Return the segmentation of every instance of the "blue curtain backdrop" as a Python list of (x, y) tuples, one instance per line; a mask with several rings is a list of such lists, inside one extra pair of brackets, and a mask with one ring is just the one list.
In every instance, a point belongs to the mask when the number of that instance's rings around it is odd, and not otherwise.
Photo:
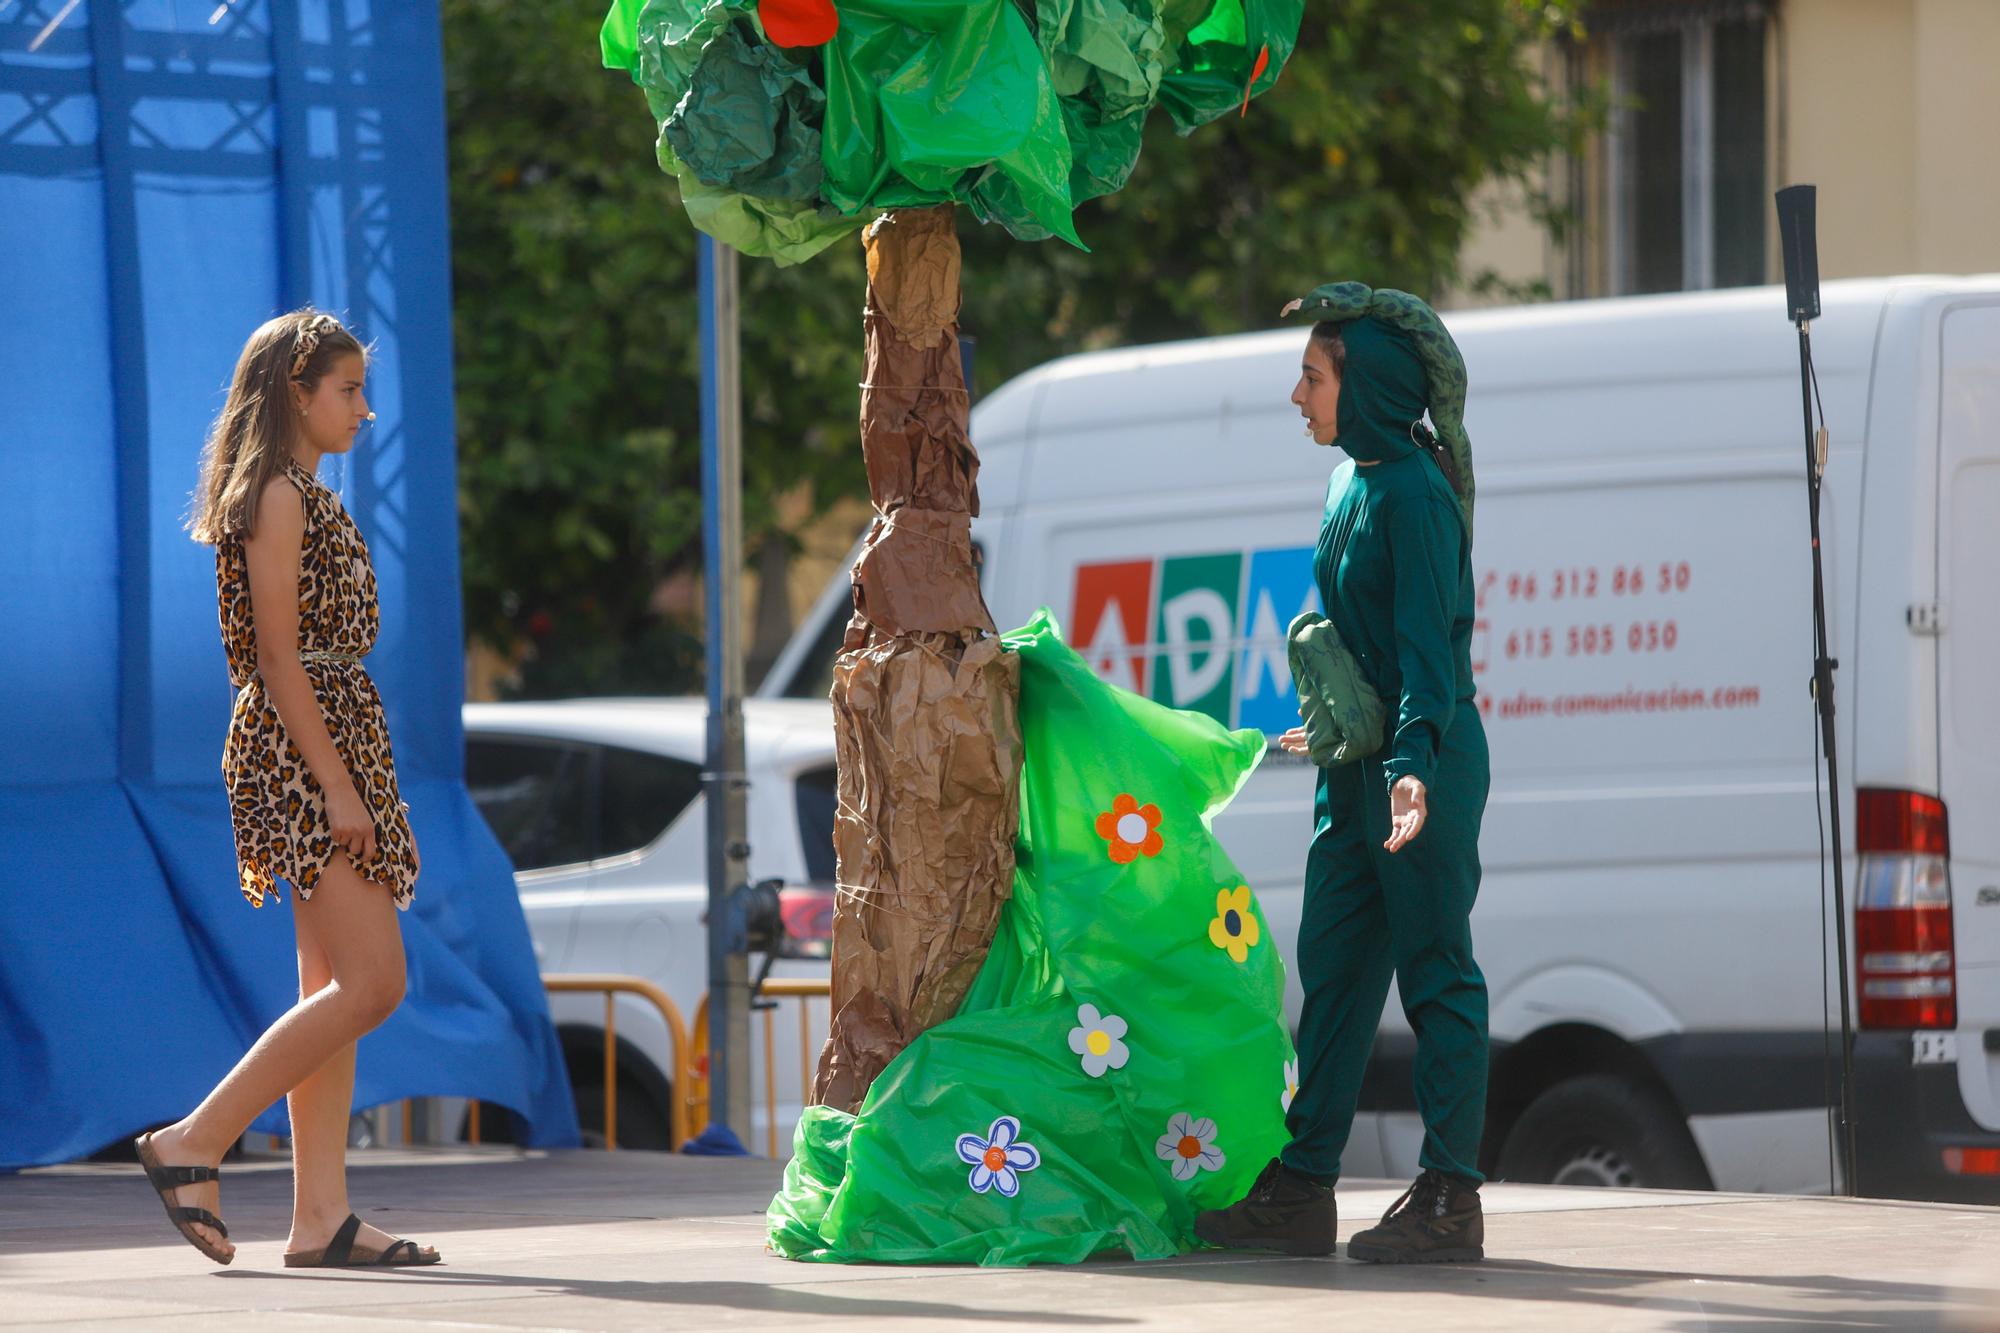
[[(271, 315), (307, 302), (341, 314), (374, 350), (369, 392), (379, 419), (351, 455), (324, 468), (369, 541), (379, 577), (384, 629), (369, 666), (386, 700), (402, 784), (426, 863), (414, 910), (401, 916), (411, 979), (406, 1004), (360, 1047), (357, 1107), (418, 1095), (476, 1096), (515, 1109), (529, 1144), (574, 1145), (578, 1127), (508, 863), (470, 802), (462, 782), (462, 660), (454, 471), (440, 18), (432, 0), (14, 0), (0, 6), (0, 674), (0, 1169), (68, 1160), (185, 1113), (296, 995), (288, 903), (253, 911), (238, 894), (219, 758), (231, 700), (217, 628), (212, 554), (182, 530), (200, 445), (248, 332)], [(255, 1128), (285, 1133), (281, 1102)]]

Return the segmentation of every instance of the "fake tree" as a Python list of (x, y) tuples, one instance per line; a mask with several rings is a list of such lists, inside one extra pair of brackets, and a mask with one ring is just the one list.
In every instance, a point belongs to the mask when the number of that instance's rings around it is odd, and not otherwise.
[(833, 679), (839, 798), (832, 1026), (815, 1083), (816, 1102), (854, 1112), (877, 1075), (920, 1033), (957, 1012), (985, 958), (1014, 879), (1021, 763), (1017, 659), (1003, 651), (980, 590), (968, 529), (977, 508), (977, 458), (968, 438), (966, 393), (957, 346), (959, 258), (956, 206), (1024, 241), (1057, 238), (1083, 248), (1072, 214), (1079, 203), (1121, 189), (1137, 163), (1146, 116), (1161, 106), (1183, 134), (1247, 104), (1275, 82), (1296, 41), (1304, 0), (616, 0), (601, 31), (605, 64), (630, 71), (659, 125), (657, 152), (695, 226), (745, 254), (794, 265), (858, 230), (868, 251), (860, 441), (876, 515), (854, 572), (854, 609)]

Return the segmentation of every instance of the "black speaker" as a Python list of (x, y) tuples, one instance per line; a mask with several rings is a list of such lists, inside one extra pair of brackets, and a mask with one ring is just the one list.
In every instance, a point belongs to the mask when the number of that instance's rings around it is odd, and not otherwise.
[(1821, 315), (1816, 236), (1816, 187), (1812, 185), (1794, 185), (1778, 191), (1776, 197), (1790, 322), (1809, 321)]

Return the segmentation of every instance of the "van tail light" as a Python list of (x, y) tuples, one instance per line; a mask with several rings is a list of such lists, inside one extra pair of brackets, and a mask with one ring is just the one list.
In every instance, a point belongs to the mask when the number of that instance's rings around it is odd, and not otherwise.
[(1946, 1171), (1954, 1175), (1977, 1176), (2000, 1176), (2000, 1148), (1981, 1147), (1967, 1148), (1954, 1147), (1942, 1149), (1942, 1162)]
[(780, 956), (792, 958), (825, 959), (831, 956), (832, 927), (836, 890), (832, 885), (787, 885), (779, 891), (780, 915), (784, 928)]
[(1913, 792), (1888, 789), (1862, 789), (1857, 792), (1859, 883), (1854, 914), (1860, 1026), (1865, 1029), (1951, 1029), (1957, 1026), (1947, 811), (1941, 799)]

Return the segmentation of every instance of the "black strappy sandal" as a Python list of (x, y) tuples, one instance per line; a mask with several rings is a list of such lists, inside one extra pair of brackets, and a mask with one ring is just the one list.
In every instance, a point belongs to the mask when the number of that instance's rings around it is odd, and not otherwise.
[(354, 1242), (362, 1223), (358, 1216), (350, 1213), (325, 1250), (284, 1253), (283, 1262), (287, 1268), (325, 1267), (339, 1268), (425, 1266), (440, 1263), (442, 1257), (433, 1250), (428, 1255), (414, 1240), (396, 1239), (378, 1255), (357, 1257), (353, 1252)]
[(234, 1255), (222, 1250), (194, 1229), (193, 1223), (207, 1225), (226, 1238), (228, 1234), (226, 1225), (208, 1209), (178, 1204), (174, 1198), (174, 1191), (181, 1187), (220, 1180), (219, 1168), (203, 1166), (169, 1166), (162, 1163), (152, 1149), (150, 1132), (134, 1140), (134, 1146), (149, 1182), (159, 1195), (174, 1226), (192, 1245), (218, 1265), (229, 1265)]

